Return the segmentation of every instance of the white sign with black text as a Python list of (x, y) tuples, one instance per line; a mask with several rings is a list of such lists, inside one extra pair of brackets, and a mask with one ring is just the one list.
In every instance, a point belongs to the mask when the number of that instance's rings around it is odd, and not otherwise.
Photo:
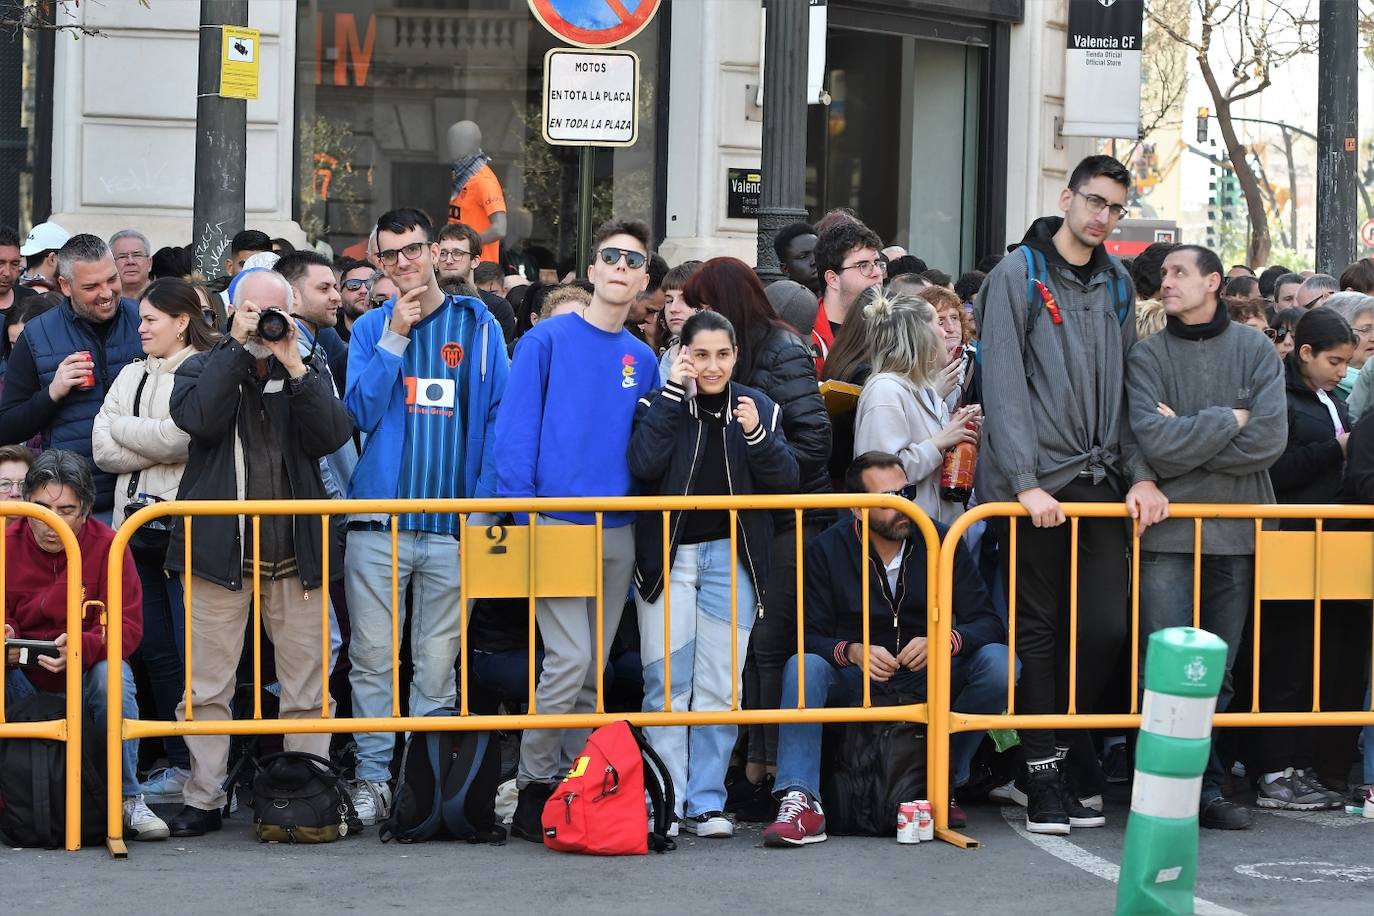
[(638, 139), (639, 61), (637, 55), (627, 51), (591, 50), (556, 48), (546, 53), (544, 72), (543, 137), (551, 145), (600, 146), (631, 146)]
[(1137, 139), (1140, 131), (1141, 54), (1143, 32), (1144, 0), (1069, 0), (1066, 61), (1064, 135)]

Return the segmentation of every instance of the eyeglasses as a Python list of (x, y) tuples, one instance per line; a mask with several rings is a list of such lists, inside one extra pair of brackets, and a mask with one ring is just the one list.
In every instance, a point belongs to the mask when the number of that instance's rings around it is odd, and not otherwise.
[(142, 260), (148, 258), (147, 254), (141, 251), (133, 251), (116, 255), (114, 259), (118, 262), (126, 262)]
[(374, 307), (379, 307), (384, 306), (390, 297), (382, 295), (371, 297), (371, 302)]
[(1112, 218), (1119, 219), (1125, 217), (1128, 211), (1126, 206), (1119, 204), (1113, 204), (1099, 195), (1082, 192), (1071, 188), (1073, 194), (1082, 197), (1085, 201), (1090, 212), (1095, 215), (1099, 214), (1104, 209), (1108, 209)]
[(1361, 326), (1353, 326), (1352, 330), (1361, 337), (1369, 337), (1374, 331), (1374, 326), (1366, 324)]
[(22, 479), (18, 480), (4, 479), (0, 478), (0, 492), (17, 492), (22, 490), (23, 483)]
[(1271, 342), (1277, 343), (1281, 343), (1288, 338), (1290, 331), (1286, 328), (1275, 328), (1269, 327), (1264, 329), (1264, 332)]
[(882, 263), (878, 260), (863, 260), (841, 267), (839, 273), (851, 269), (857, 269), (862, 276), (869, 277), (877, 276), (882, 269)]
[(450, 249), (446, 250), (441, 248), (439, 252), (439, 260), (444, 261), (457, 261), (462, 258), (472, 256), (472, 252), (462, 250)]
[(366, 279), (353, 278), (344, 281), (341, 285), (342, 289), (353, 292), (363, 289), (367, 284)]
[(390, 266), (396, 264), (399, 255), (404, 255), (405, 259), (412, 262), (416, 261), (429, 243), (423, 242), (414, 242), (397, 249), (389, 249), (378, 252), (381, 262)]
[(647, 260), (647, 256), (639, 252), (613, 247), (604, 247), (598, 253), (601, 261), (607, 265), (615, 265), (623, 257), (628, 268), (633, 270), (643, 268)]

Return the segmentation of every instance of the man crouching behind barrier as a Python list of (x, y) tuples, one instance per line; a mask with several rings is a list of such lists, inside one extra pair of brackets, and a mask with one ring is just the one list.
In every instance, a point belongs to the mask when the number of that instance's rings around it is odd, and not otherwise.
[[(281, 275), (265, 271), (244, 276), (235, 290), (235, 312), (230, 331), (211, 351), (191, 357), (178, 369), (170, 405), (171, 419), (191, 436), (189, 459), (178, 494), (179, 499), (260, 500), (325, 498), (318, 459), (338, 449), (352, 434), (353, 422), (322, 372), (299, 353), (294, 322), (283, 322), (287, 332), (273, 341), (258, 333), (260, 317), (270, 309), (290, 313), (292, 289)], [(195, 721), (227, 720), (253, 596), (254, 527), (244, 516), (197, 517), (192, 528), (192, 569), (184, 569), (183, 527), (179, 519), (168, 553), (167, 570), (187, 576), (186, 590), (191, 609), (192, 654), (187, 660), (192, 669), (191, 702)], [(318, 717), (321, 706), (321, 614), (311, 592), (323, 587), (319, 519), (307, 516), (261, 516), (257, 547), (263, 620), (274, 647), (283, 719)], [(196, 836), (219, 827), (230, 738), (222, 735), (187, 736), (192, 775), (184, 790), (185, 807), (168, 823), (173, 836)], [(285, 749), (328, 756), (329, 734), (285, 736)], [(186, 719), (185, 698), (177, 711), (178, 720)], [(336, 557), (329, 568), (342, 572)]]

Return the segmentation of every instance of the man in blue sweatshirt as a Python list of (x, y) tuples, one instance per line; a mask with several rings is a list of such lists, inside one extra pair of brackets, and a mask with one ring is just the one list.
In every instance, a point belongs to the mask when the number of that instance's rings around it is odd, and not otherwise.
[[(395, 209), (377, 220), (379, 259), (398, 291), (397, 299), (362, 315), (352, 327), (345, 403), (365, 437), (363, 451), (350, 485), (349, 497), (431, 499), (489, 497), (495, 495), (494, 423), (510, 369), (500, 326), (478, 298), (444, 295), (435, 276), (436, 249), (428, 216), (416, 209)], [(411, 513), (398, 516), (398, 594), (412, 590), (411, 640), (414, 669), (409, 709), (416, 717), (456, 703), (455, 664), (460, 645), (459, 517), (451, 513)], [(352, 630), (349, 653), (354, 710), (358, 717), (386, 717), (392, 710), (392, 557), (388, 515), (354, 516), (348, 524), (345, 583)], [(394, 733), (357, 733), (358, 761), (352, 799), (365, 825), (387, 818), (392, 797), (388, 781), (395, 739)]]
[[(615, 221), (602, 225), (594, 237), (589, 277), (594, 287), (592, 302), (579, 312), (541, 321), (517, 343), (502, 410), (496, 428), (500, 497), (621, 497), (634, 491), (627, 454), (636, 403), (657, 387), (657, 363), (652, 350), (624, 329), (630, 306), (646, 287), (650, 232), (640, 221)], [(597, 673), (606, 663), (612, 635), (618, 627), (634, 564), (633, 514), (608, 512), (603, 515), (603, 608), (592, 598), (540, 598), (536, 605), (536, 619), (544, 643), (545, 659), (536, 694), (538, 712), (554, 714), (595, 710)], [(554, 730), (527, 730), (523, 735), (518, 776), (519, 798), (511, 833), (534, 842), (542, 842), (541, 812), (559, 777), (563, 734)], [(594, 524), (591, 513), (556, 513), (531, 520), (539, 524)], [(599, 660), (596, 656), (596, 618), (600, 612), (606, 637)]]

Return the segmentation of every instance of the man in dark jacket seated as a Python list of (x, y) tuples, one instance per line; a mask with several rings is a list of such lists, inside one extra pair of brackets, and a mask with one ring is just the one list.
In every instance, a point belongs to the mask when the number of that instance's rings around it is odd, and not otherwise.
[[(235, 311), (229, 333), (210, 350), (187, 359), (177, 371), (170, 404), (171, 419), (191, 436), (190, 454), (177, 498), (192, 500), (326, 499), (318, 461), (352, 438), (353, 423), (324, 371), (298, 350), (296, 323), (281, 317), (291, 312), (294, 291), (281, 273), (262, 271), (248, 274), (235, 288)], [(184, 569), (183, 525), (178, 520), (167, 555), (167, 570), (183, 574), (190, 607), (194, 662), (190, 696), (177, 708), (178, 719), (227, 720), (257, 576), (260, 586), (262, 620), (274, 647), (283, 719), (319, 717), (322, 704), (322, 645), (320, 596), (323, 562), (320, 523), (315, 516), (262, 515), (257, 525), (242, 516), (200, 516), (193, 523), (191, 569)], [(230, 739), (224, 735), (186, 736), (192, 774), (184, 789), (185, 807), (168, 823), (172, 836), (194, 836), (219, 828)], [(330, 735), (286, 735), (284, 748), (328, 757)], [(269, 341), (268, 324), (273, 321), (283, 336)], [(332, 555), (329, 569), (338, 577), (342, 566)]]
[[(805, 553), (805, 698), (807, 708), (861, 706), (863, 685), (861, 525), (857, 509), (814, 539)], [(926, 541), (907, 516), (895, 510), (869, 510), (869, 652), (874, 694), (889, 689), (925, 698), (927, 660)], [(970, 552), (960, 543), (955, 559), (951, 681), (952, 709), (972, 713), (997, 713), (1006, 708), (1008, 659), (1004, 625), (996, 613)], [(825, 819), (819, 798), (822, 726), (818, 723), (781, 725), (775, 788), (782, 801), (776, 821), (763, 832), (765, 846), (798, 846), (826, 840)], [(856, 458), (845, 477), (848, 492), (901, 494), (908, 482), (898, 456), (870, 451)], [(963, 785), (982, 732), (965, 732), (952, 736), (950, 752), (953, 786)], [(796, 707), (798, 655), (791, 657), (784, 668), (782, 698), (786, 707)]]

